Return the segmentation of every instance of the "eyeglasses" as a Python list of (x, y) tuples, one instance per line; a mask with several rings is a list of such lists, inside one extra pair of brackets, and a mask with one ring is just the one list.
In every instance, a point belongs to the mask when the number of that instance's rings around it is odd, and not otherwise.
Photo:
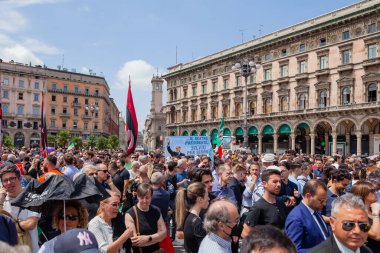
[[(359, 228), (362, 232), (366, 232), (365, 233), (369, 231), (371, 227), (371, 224), (366, 222), (359, 222), (347, 221), (343, 221), (342, 224), (342, 229), (346, 231), (350, 231), (354, 229), (354, 228), (357, 224)], [(337, 218), (333, 217), (331, 217), (335, 219)]]
[(66, 218), (67, 219), (71, 221), (75, 221), (79, 219), (79, 215), (72, 214), (68, 214), (64, 215), (62, 212), (59, 216), (59, 220), (60, 219), (62, 220)]
[(2, 179), (3, 184), (8, 183), (15, 183), (17, 179), (17, 177), (8, 177), (10, 178)]
[(115, 203), (109, 203), (109, 205), (115, 208), (121, 207), (120, 206), (121, 203), (113, 202)]

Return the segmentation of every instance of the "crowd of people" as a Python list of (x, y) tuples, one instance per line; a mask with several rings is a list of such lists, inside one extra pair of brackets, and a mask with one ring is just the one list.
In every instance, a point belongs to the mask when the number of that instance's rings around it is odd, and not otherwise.
[[(258, 252), (343, 252), (380, 252), (380, 157), (335, 156), (319, 155), (308, 156), (289, 150), (284, 155), (268, 154), (253, 154), (242, 151), (224, 150), (222, 158), (204, 155), (186, 156), (178, 149), (167, 158), (160, 149), (146, 153), (138, 152), (129, 155), (122, 151), (55, 150), (43, 158), (37, 150), (14, 149), (3, 151), (0, 164), (0, 252), (39, 252), (90, 252), (125, 253), (174, 252), (173, 241), (183, 239), (186, 253), (235, 252), (247, 253)], [(55, 203), (50, 209), (39, 212), (21, 208), (11, 204), (30, 182), (43, 185), (49, 177), (64, 177), (74, 182), (82, 173), (91, 179), (99, 190), (104, 193), (100, 199), (91, 203), (84, 199)]]

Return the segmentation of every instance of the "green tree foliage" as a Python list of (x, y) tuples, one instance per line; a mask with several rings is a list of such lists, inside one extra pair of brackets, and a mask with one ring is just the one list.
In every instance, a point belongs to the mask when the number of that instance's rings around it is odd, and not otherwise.
[(56, 135), (48, 134), (47, 136), (48, 142), (48, 146), (52, 147), (56, 147), (57, 145), (57, 137)]
[(65, 148), (69, 141), (71, 137), (71, 135), (69, 131), (59, 131), (57, 135), (57, 142), (59, 147)]
[(109, 148), (114, 149), (118, 149), (119, 145), (119, 141), (117, 136), (115, 135), (111, 136), (108, 139), (108, 144)]
[(97, 140), (96, 145), (97, 149), (102, 150), (107, 149), (108, 147), (108, 139), (104, 137), (99, 137)]
[(97, 138), (93, 135), (90, 135), (87, 140), (87, 148), (92, 149), (96, 146), (97, 142)]
[(8, 135), (3, 135), (3, 139), (2, 142), (4, 143), (2, 143), (5, 147), (10, 148), (14, 147), (13, 146), (12, 140), (10, 136)]
[(75, 147), (75, 149), (81, 149), (83, 147), (83, 143), (81, 138), (77, 137), (72, 137), (74, 138), (71, 138), (70, 142), (73, 142)]

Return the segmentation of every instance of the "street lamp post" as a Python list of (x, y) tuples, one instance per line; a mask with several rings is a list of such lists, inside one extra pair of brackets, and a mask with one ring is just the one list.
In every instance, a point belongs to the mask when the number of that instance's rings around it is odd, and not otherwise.
[(244, 147), (248, 147), (248, 127), (247, 120), (248, 114), (247, 105), (248, 85), (248, 77), (252, 74), (256, 73), (257, 69), (258, 69), (262, 66), (260, 64), (253, 61), (246, 60), (242, 60), (244, 61), (238, 62), (231, 68), (234, 70), (240, 70), (240, 74), (244, 77), (245, 81), (244, 96), (243, 102), (244, 126)]
[[(95, 112), (96, 114), (99, 110), (99, 109), (98, 105), (92, 104), (90, 105), (86, 105), (85, 109), (88, 111), (90, 111), (92, 114), (93, 117)], [(92, 128), (93, 131), (91, 131), (93, 135), (94, 130), (95, 130), (93, 126), (93, 130)]]

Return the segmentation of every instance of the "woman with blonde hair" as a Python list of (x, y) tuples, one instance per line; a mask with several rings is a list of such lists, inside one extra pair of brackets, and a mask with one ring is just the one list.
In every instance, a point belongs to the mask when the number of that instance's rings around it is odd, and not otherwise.
[(188, 253), (197, 253), (202, 240), (207, 234), (203, 227), (203, 222), (200, 217), (200, 213), (202, 209), (207, 209), (209, 204), (209, 200), (207, 188), (205, 184), (198, 182), (196, 182), (189, 185), (187, 189), (182, 188), (177, 192), (176, 201), (176, 222), (178, 228), (182, 228), (184, 233), (184, 244), (185, 248)]
[[(62, 234), (66, 231), (71, 229), (78, 228), (86, 228), (88, 223), (88, 213), (86, 208), (78, 201), (72, 200), (64, 202), (59, 202), (57, 206), (53, 211), (52, 220), (52, 228), (58, 231)], [(54, 253), (54, 245), (57, 238), (58, 237), (54, 237), (54, 238), (50, 240), (45, 242), (41, 247), (38, 252), (41, 253)]]
[(126, 229), (118, 238), (114, 240), (114, 231), (112, 225), (112, 221), (117, 218), (119, 213), (120, 201), (120, 195), (113, 193), (110, 197), (100, 202), (100, 205), (97, 214), (89, 223), (88, 230), (92, 232), (95, 236), (99, 246), (99, 250), (104, 253), (125, 253), (126, 251), (124, 245), (127, 241), (132, 235), (133, 231), (131, 228), (126, 227)]
[(380, 217), (379, 219), (380, 211), (380, 205), (377, 201), (378, 196), (377, 195), (377, 190), (371, 182), (363, 180), (360, 180), (354, 184), (350, 190), (351, 193), (357, 196), (361, 197), (364, 203), (368, 209), (368, 214), (369, 218), (372, 222), (371, 228), (368, 232), (367, 246), (375, 252), (380, 248)]

